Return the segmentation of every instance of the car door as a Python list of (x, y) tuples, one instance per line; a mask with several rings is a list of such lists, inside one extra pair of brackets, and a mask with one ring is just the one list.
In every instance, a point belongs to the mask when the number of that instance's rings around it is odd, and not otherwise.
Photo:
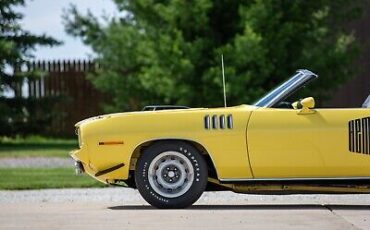
[(370, 109), (315, 109), (313, 113), (305, 114), (299, 114), (298, 110), (284, 109), (260, 108), (252, 113), (247, 130), (247, 134), (248, 152), (253, 173), (255, 178), (299, 178), (340, 177), (363, 177), (370, 176), (369, 133), (369, 125)]

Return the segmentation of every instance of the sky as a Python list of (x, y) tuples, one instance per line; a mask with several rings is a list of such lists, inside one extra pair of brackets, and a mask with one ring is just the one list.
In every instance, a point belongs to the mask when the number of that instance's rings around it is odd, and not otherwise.
[(33, 53), (36, 59), (41, 60), (72, 59), (88, 59), (94, 55), (91, 49), (82, 43), (81, 39), (72, 37), (72, 36), (66, 34), (62, 21), (63, 10), (69, 7), (71, 3), (75, 4), (78, 10), (84, 14), (87, 13), (88, 8), (95, 16), (101, 16), (106, 15), (110, 17), (118, 15), (118, 13), (112, 0), (32, 0), (26, 0), (26, 5), (17, 9), (25, 16), (21, 22), (22, 28), (31, 32), (39, 35), (44, 33), (57, 39), (62, 41), (65, 44), (51, 48), (47, 47), (38, 47), (36, 51)]

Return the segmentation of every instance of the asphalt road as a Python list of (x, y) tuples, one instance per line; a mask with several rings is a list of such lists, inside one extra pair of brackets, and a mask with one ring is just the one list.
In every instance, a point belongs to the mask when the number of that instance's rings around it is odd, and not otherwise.
[(180, 210), (159, 210), (147, 205), (141, 198), (135, 190), (127, 189), (109, 189), (75, 189), (28, 191), (0, 191), (0, 229), (136, 229), (172, 229), (176, 230), (189, 229), (272, 229), (276, 230), (285, 229), (370, 229), (370, 195), (305, 195), (271, 196), (244, 195), (227, 192), (205, 193), (197, 203), (188, 209)]

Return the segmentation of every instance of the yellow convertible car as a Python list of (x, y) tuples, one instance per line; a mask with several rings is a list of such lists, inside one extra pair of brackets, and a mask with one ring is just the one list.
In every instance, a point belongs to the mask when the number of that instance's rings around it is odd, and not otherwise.
[(364, 103), (363, 108), (343, 109), (317, 109), (313, 98), (309, 97), (290, 103), (286, 102), (287, 98), (319, 76), (308, 70), (298, 70), (292, 77), (264, 96), (254, 104), (222, 108), (192, 108), (172, 106), (156, 106), (146, 107), (145, 111), (103, 115), (84, 120), (76, 124), (76, 131), (79, 141), (79, 149), (71, 152), (77, 170), (88, 174), (101, 182), (114, 185), (122, 185), (137, 189), (147, 202), (158, 208), (182, 208), (193, 204), (204, 191), (230, 190), (239, 193), (264, 194), (323, 193), (370, 193), (370, 100)]

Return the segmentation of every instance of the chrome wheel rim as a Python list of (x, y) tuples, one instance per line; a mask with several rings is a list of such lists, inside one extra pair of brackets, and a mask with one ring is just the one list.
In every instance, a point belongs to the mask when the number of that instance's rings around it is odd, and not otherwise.
[(148, 173), (148, 177), (149, 183), (154, 191), (160, 195), (167, 198), (173, 198), (181, 196), (189, 190), (193, 182), (194, 178), (194, 168), (189, 159), (185, 156), (179, 152), (173, 151), (167, 151), (161, 153), (153, 159), (149, 166)]

